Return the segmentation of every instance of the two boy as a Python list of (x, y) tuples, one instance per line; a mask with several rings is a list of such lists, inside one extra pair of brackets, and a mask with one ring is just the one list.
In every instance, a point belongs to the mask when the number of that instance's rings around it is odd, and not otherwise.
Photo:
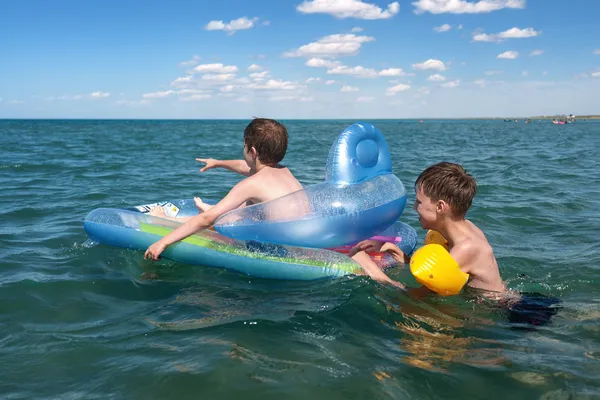
[[(448, 240), (450, 254), (460, 266), (462, 271), (470, 275), (468, 286), (492, 292), (505, 292), (506, 290), (499, 273), (498, 266), (491, 247), (482, 231), (465, 218), (476, 192), (476, 182), (460, 165), (444, 162), (431, 166), (421, 173), (415, 184), (416, 194), (415, 208), (423, 228), (438, 231)], [(244, 130), (244, 160), (232, 160), (196, 159), (207, 164), (200, 171), (221, 167), (248, 177), (233, 187), (229, 193), (216, 205), (210, 207), (197, 198), (195, 203), (203, 212), (189, 219), (176, 229), (149, 247), (143, 257), (156, 261), (168, 246), (212, 225), (218, 217), (238, 207), (272, 200), (302, 189), (302, 185), (287, 168), (278, 164), (286, 154), (288, 138), (287, 129), (278, 122), (270, 119), (256, 118)], [(394, 244), (368, 240), (360, 243), (351, 251), (351, 255), (373, 279), (403, 288), (403, 284), (391, 280), (366, 254), (365, 250), (386, 251), (399, 260), (409, 262), (408, 258)]]

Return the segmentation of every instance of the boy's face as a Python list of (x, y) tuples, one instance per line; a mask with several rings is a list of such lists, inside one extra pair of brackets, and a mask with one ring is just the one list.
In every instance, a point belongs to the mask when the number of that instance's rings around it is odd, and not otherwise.
[(244, 159), (248, 166), (252, 168), (255, 165), (256, 161), (256, 151), (253, 147), (249, 149), (244, 143), (243, 155)]
[(418, 214), (420, 223), (423, 229), (435, 229), (436, 225), (438, 210), (438, 206), (437, 202), (432, 201), (432, 199), (424, 194), (422, 189), (418, 186), (416, 193), (416, 197), (414, 207)]

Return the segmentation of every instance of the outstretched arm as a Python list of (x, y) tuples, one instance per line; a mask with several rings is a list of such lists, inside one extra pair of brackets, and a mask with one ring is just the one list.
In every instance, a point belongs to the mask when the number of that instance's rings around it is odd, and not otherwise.
[(210, 158), (196, 158), (196, 161), (201, 162), (207, 164), (199, 170), (200, 172), (204, 172), (210, 169), (217, 168), (224, 168), (230, 171), (246, 176), (250, 176), (250, 168), (244, 160), (218, 160)]
[(253, 191), (254, 189), (252, 183), (245, 180), (240, 182), (218, 203), (205, 212), (192, 217), (186, 222), (161, 239), (150, 246), (144, 254), (144, 258), (154, 260), (158, 260), (162, 252), (170, 245), (184, 239), (193, 234), (199, 231), (207, 228), (214, 224), (215, 220), (221, 215), (238, 207), (243, 203), (254, 197)]

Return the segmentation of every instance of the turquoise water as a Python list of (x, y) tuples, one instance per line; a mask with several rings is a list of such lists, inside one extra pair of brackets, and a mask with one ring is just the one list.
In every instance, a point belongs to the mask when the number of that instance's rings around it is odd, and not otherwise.
[[(479, 121), (372, 121), (385, 135), (392, 152), (395, 173), (409, 189), (409, 204), (414, 200), (413, 183), (422, 168), (441, 160), (461, 162), (479, 181), (479, 192), (468, 216), (485, 231), (494, 248), (504, 278), (512, 289), (561, 298), (562, 307), (549, 324), (529, 330), (514, 329), (500, 308), (477, 302), (472, 296), (414, 299), (362, 277), (316, 282), (268, 281), (212, 268), (188, 266), (165, 260), (155, 264), (144, 260), (141, 252), (89, 244), (81, 223), (88, 212), (97, 207), (120, 207), (194, 196), (217, 200), (240, 178), (223, 170), (200, 174), (194, 157), (239, 158), (242, 150), (242, 134), (246, 121), (13, 121), (0, 121), (0, 181), (3, 207), (0, 211), (0, 398), (33, 398), (170, 399), (199, 398), (347, 398), (434, 399), (442, 398), (497, 399), (539, 399), (600, 398), (600, 234), (600, 156), (600, 123), (582, 121), (561, 127), (542, 120), (531, 124)], [(304, 185), (323, 181), (327, 151), (337, 134), (353, 121), (284, 121), (291, 135), (285, 162)], [(408, 208), (400, 219), (412, 225), (424, 237), (414, 211)], [(391, 276), (416, 287), (408, 269), (392, 270)]]

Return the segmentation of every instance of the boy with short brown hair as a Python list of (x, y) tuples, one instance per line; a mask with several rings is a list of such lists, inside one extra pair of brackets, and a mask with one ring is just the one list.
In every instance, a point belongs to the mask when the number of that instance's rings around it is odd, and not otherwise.
[(244, 148), (243, 152), (244, 160), (233, 160), (225, 161), (197, 159), (206, 163), (204, 170), (217, 167), (223, 167), (249, 177), (237, 183), (225, 197), (215, 205), (203, 208), (203, 204), (199, 199), (195, 199), (198, 206), (203, 212), (190, 218), (183, 224), (150, 246), (144, 254), (145, 258), (155, 260), (159, 259), (161, 253), (170, 245), (214, 224), (215, 220), (220, 216), (243, 205), (255, 204), (272, 200), (302, 189), (302, 185), (292, 174), (289, 169), (278, 164), (284, 157), (287, 149), (288, 135), (286, 128), (274, 119), (256, 118), (251, 121), (244, 131)]
[[(476, 180), (460, 165), (447, 162), (441, 162), (425, 169), (418, 177), (415, 184), (416, 198), (414, 207), (418, 214), (422, 228), (439, 232), (448, 242), (450, 255), (456, 260), (462, 271), (470, 275), (467, 286), (492, 292), (506, 292), (506, 288), (501, 278), (493, 250), (482, 231), (465, 216), (470, 207), (477, 190)], [(387, 251), (397, 259), (408, 263), (408, 257), (394, 244), (368, 240), (358, 244), (351, 253), (355, 259), (372, 278), (387, 283), (402, 286), (388, 277), (371, 261), (364, 251)]]

